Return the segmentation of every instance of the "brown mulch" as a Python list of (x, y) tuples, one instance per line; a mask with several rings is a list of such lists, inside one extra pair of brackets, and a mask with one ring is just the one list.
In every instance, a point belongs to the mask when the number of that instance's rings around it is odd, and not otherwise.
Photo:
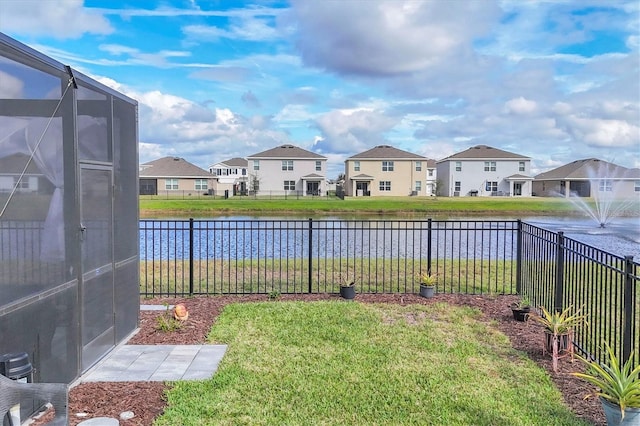
[[(572, 363), (569, 358), (560, 359), (558, 373), (552, 372), (550, 356), (542, 354), (542, 326), (531, 321), (525, 323), (517, 322), (513, 319), (509, 304), (515, 300), (515, 296), (497, 296), (449, 295), (441, 294), (432, 299), (425, 299), (416, 295), (383, 294), (373, 295), (360, 294), (356, 298), (356, 302), (369, 303), (428, 304), (440, 301), (445, 301), (452, 304), (474, 306), (482, 311), (486, 320), (494, 323), (496, 327), (510, 338), (513, 347), (527, 354), (532, 360), (545, 369), (563, 395), (566, 404), (579, 417), (595, 425), (601, 426), (606, 424), (599, 401), (595, 398), (585, 400), (584, 396), (592, 390), (590, 386), (570, 375), (570, 371), (576, 371), (582, 366), (578, 361)], [(134, 417), (127, 420), (120, 420), (120, 425), (151, 425), (154, 418), (161, 414), (165, 405), (163, 394), (167, 387), (164, 383), (150, 382), (134, 382), (102, 383), (83, 383), (72, 388), (69, 397), (69, 408), (70, 424), (75, 425), (89, 418), (104, 416), (118, 418), (122, 412), (133, 411)], [(226, 304), (237, 302), (266, 301), (267, 295), (252, 295), (247, 296), (220, 296), (179, 299), (143, 300), (144, 304), (185, 303), (189, 312), (189, 318), (181, 329), (171, 332), (161, 332), (156, 329), (157, 317), (164, 313), (156, 311), (140, 311), (140, 329), (127, 344), (198, 344), (205, 343), (208, 331)], [(325, 300), (338, 299), (336, 295), (321, 294), (317, 295), (282, 295), (278, 300)]]

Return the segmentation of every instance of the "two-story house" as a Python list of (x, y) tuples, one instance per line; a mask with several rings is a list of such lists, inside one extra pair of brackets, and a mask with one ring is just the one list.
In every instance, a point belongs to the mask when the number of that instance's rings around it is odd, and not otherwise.
[(381, 145), (352, 156), (345, 160), (345, 180), (344, 187), (346, 196), (378, 196), (435, 195), (435, 184), (437, 175), (435, 162), (419, 155), (401, 150), (387, 145)]
[(160, 195), (183, 194), (208, 194), (212, 183), (212, 177), (210, 173), (203, 169), (179, 157), (165, 157), (156, 160), (141, 164), (139, 168), (139, 191), (140, 195)]
[(449, 196), (532, 196), (532, 177), (530, 177), (530, 157), (505, 151), (484, 145), (479, 145), (437, 161), (438, 195)]
[(326, 164), (327, 158), (323, 156), (292, 145), (286, 144), (262, 152), (247, 156), (249, 177), (248, 186), (250, 193), (261, 194), (280, 194), (289, 195), (293, 194), (312, 195), (326, 195)]
[(229, 195), (243, 195), (247, 194), (249, 177), (248, 172), (248, 163), (246, 159), (236, 157), (225, 161), (214, 164), (209, 166), (209, 171), (213, 176), (213, 189), (216, 194), (223, 194), (227, 190)]

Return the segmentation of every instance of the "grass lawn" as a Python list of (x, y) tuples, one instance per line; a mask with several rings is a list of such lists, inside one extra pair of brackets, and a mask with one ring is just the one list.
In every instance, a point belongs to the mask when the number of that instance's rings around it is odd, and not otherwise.
[(454, 307), (446, 304), (418, 305), (365, 304), (341, 301), (317, 302), (265, 302), (227, 305), (208, 336), (211, 343), (228, 343), (228, 351), (213, 378), (205, 381), (177, 382), (168, 394), (168, 408), (156, 423), (160, 425), (190, 424), (195, 425), (426, 425), (585, 425), (562, 404), (562, 397), (545, 372), (511, 347), (508, 338), (480, 320), (480, 313), (472, 308)]
[(476, 214), (517, 215), (531, 214), (542, 215), (554, 215), (575, 213), (575, 208), (569, 201), (559, 198), (545, 198), (539, 197), (523, 198), (501, 197), (353, 197), (342, 200), (338, 198), (324, 198), (256, 199), (244, 197), (234, 197), (230, 199), (213, 199), (206, 197), (169, 199), (158, 197), (151, 198), (140, 196), (140, 210), (142, 218), (167, 217), (215, 217), (231, 214), (251, 214), (258, 215), (291, 213), (303, 215), (326, 214), (355, 215), (405, 214), (426, 215)]

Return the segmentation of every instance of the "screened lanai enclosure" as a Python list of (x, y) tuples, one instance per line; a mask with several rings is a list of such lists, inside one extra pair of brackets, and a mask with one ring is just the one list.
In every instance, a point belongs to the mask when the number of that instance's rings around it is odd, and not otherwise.
[(34, 382), (71, 382), (99, 360), (136, 328), (139, 308), (138, 217), (137, 189), (138, 171), (137, 138), (137, 102), (0, 33), (0, 355), (27, 352), (34, 369)]

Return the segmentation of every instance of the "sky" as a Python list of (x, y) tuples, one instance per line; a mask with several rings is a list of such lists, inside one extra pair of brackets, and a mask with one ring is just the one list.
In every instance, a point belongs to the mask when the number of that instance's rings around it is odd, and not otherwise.
[(5, 34), (139, 101), (139, 155), (141, 164), (165, 156), (179, 156), (203, 168), (234, 157), (245, 157), (287, 143), (328, 157), (328, 179), (344, 171), (344, 159), (378, 145), (388, 145), (437, 160), (480, 144), (531, 157), (532, 176), (575, 160), (595, 157), (627, 167), (640, 167), (640, 1), (428, 0), (276, 0), (0, 0), (0, 31)]

